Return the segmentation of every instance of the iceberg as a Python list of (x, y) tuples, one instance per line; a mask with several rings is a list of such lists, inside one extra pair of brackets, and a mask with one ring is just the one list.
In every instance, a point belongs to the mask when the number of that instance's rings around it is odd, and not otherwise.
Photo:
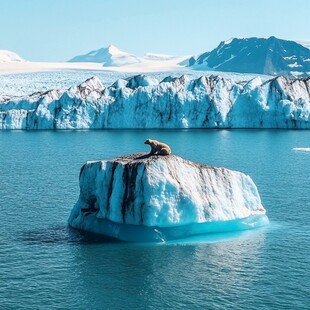
[(304, 152), (310, 152), (310, 148), (298, 148), (296, 147), (291, 150), (297, 151)]
[(80, 194), (77, 202), (71, 212), (68, 222), (71, 227), (82, 230), (115, 238), (123, 241), (140, 242), (164, 242), (209, 233), (245, 230), (267, 225), (268, 219), (256, 186), (249, 176), (237, 171), (195, 163), (175, 155), (162, 156), (137, 153), (115, 158), (111, 160), (93, 161), (88, 161), (81, 169), (79, 181), (80, 185)]
[(168, 76), (160, 82), (152, 76), (138, 75), (125, 79), (116, 80), (111, 86), (105, 87), (97, 77), (92, 77), (81, 84), (71, 87), (66, 91), (54, 89), (44, 92), (38, 92), (22, 98), (7, 98), (0, 100), (0, 129), (93, 129), (116, 128), (277, 128), (310, 129), (310, 78), (304, 79), (291, 79), (284, 77), (277, 77), (263, 82), (259, 77), (250, 81), (238, 82), (218, 76), (203, 76), (197, 79), (192, 79), (186, 76), (176, 77)]

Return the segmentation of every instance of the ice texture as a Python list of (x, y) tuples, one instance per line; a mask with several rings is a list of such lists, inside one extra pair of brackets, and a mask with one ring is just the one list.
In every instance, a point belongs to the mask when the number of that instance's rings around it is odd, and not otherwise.
[(128, 155), (111, 160), (95, 161), (88, 162), (82, 167), (80, 175), (80, 196), (69, 217), (69, 225), (75, 228), (105, 235), (127, 241), (159, 241), (182, 238), (197, 234), (209, 232), (246, 229), (260, 226), (268, 222), (257, 188), (250, 177), (240, 172), (194, 163), (174, 155), (164, 156), (150, 156), (142, 153)]
[(291, 79), (284, 77), (277, 77), (263, 82), (259, 76), (251, 81), (239, 82), (218, 76), (203, 76), (194, 80), (187, 76), (175, 77), (168, 76), (161, 81), (151, 76), (138, 75), (118, 80), (110, 86), (104, 86), (97, 76), (90, 78), (79, 85), (70, 87), (67, 91), (54, 89), (42, 93), (38, 92), (21, 98), (7, 98), (0, 100), (0, 129), (72, 129), (105, 128), (310, 128), (310, 78), (304, 79)]

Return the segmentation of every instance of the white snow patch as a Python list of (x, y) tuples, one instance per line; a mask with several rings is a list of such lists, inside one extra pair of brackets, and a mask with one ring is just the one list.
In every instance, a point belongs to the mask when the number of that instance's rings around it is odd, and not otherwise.
[(290, 71), (291, 75), (296, 77), (304, 75), (303, 74), (303, 72), (297, 71), (291, 71), (291, 73)]
[(229, 38), (229, 39), (224, 41), (224, 45), (228, 45), (229, 44), (235, 39), (244, 39), (244, 37), (233, 37)]
[(298, 62), (296, 62), (292, 64), (288, 64), (289, 67), (294, 68), (298, 67), (302, 67), (302, 65), (298, 64), (296, 63)]
[(249, 81), (244, 87), (244, 89), (249, 90), (251, 90), (262, 85), (263, 82), (261, 78), (259, 77), (255, 77), (255, 78)]
[(294, 54), (293, 56), (290, 56), (282, 57), (286, 60), (296, 59), (296, 57)]
[(235, 55), (231, 55), (228, 59), (219, 64), (219, 65), (212, 67), (212, 69), (215, 69), (221, 66), (227, 62), (231, 60), (237, 56)]
[(23, 59), (17, 54), (13, 52), (6, 50), (0, 50), (0, 63), (12, 63), (21, 62), (25, 62), (25, 60)]
[(151, 53), (146, 53), (143, 57), (144, 60), (158, 60), (162, 61), (173, 60), (177, 58), (181, 58), (176, 56), (163, 54)]

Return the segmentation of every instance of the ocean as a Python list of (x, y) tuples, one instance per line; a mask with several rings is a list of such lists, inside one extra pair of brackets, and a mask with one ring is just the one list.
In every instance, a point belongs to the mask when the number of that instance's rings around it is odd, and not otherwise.
[[(9, 309), (310, 309), (310, 224), (310, 152), (294, 152), (293, 148), (306, 148), (310, 146), (309, 131), (279, 130), (96, 130), (86, 131), (0, 131), (0, 210), (1, 214), (0, 237), (0, 309)], [(143, 143), (148, 137), (169, 143), (174, 154), (194, 161), (241, 171), (251, 176), (257, 186), (270, 223), (267, 227), (249, 231), (213, 234), (179, 241), (157, 244), (140, 244), (116, 242), (78, 232), (67, 227), (68, 216), (79, 195), (79, 174), (81, 166), (88, 160), (109, 159), (120, 155), (150, 150)]]

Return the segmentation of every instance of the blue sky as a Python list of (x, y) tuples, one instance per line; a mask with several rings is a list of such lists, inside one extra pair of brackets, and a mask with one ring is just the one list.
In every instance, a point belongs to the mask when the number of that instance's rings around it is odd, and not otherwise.
[(65, 61), (74, 56), (112, 44), (125, 51), (138, 55), (142, 55), (146, 52), (180, 55), (187, 55), (198, 54), (215, 48), (221, 41), (234, 37), (268, 37), (272, 35), (280, 38), (292, 40), (305, 40), (310, 41), (310, 0), (173, 0), (0, 0), (0, 49), (6, 49), (16, 52), (22, 57), (28, 60), (39, 61)]

